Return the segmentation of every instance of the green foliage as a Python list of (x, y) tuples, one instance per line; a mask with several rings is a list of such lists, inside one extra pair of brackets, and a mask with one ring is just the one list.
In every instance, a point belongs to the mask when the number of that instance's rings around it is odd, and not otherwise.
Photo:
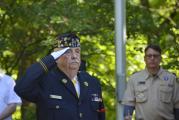
[[(114, 1), (110, 0), (29, 0), (1, 0), (0, 5), (0, 66), (7, 73), (18, 79), (24, 72), (27, 67), (31, 64), (50, 53), (54, 40), (57, 35), (65, 32), (74, 31), (78, 33), (81, 39), (82, 49), (82, 57), (87, 63), (87, 71), (91, 74), (98, 78), (101, 82), (103, 90), (104, 101), (107, 109), (107, 120), (112, 120), (116, 119), (115, 111), (116, 107), (116, 97), (115, 88), (116, 84), (115, 79), (115, 62), (114, 23)], [(179, 2), (176, 0), (128, 0), (126, 4), (127, 26), (126, 60), (126, 67), (127, 77), (133, 73), (145, 67), (143, 60), (143, 51), (147, 43), (153, 43), (158, 44), (162, 47), (163, 53), (163, 57), (162, 66), (167, 69), (176, 73), (179, 77), (179, 68), (178, 64), (179, 58), (179, 40), (178, 36), (179, 32), (179, 19), (178, 8)], [(34, 107), (28, 107), (30, 114), (26, 114), (29, 119), (34, 119)]]
[[(128, 16), (127, 18), (128, 40), (133, 39), (131, 40), (139, 41), (139, 39), (137, 39), (142, 37), (140, 36), (144, 36), (146, 37), (142, 40), (147, 42), (144, 43), (152, 43), (159, 44), (162, 48), (163, 52), (163, 56), (164, 58), (162, 62), (162, 66), (167, 69), (174, 72), (178, 75), (179, 75), (179, 71), (178, 70), (179, 66), (177, 65), (178, 63), (179, 56), (178, 51), (179, 53), (178, 27), (178, 23), (179, 15), (177, 11), (179, 10), (177, 6), (178, 6), (178, 1), (174, 0), (173, 1), (167, 0), (166, 1), (160, 0), (148, 0), (150, 1), (145, 0), (140, 2), (136, 2), (135, 0), (129, 0), (127, 6), (127, 10)], [(137, 47), (140, 46), (139, 44)], [(128, 55), (131, 56), (132, 54)]]

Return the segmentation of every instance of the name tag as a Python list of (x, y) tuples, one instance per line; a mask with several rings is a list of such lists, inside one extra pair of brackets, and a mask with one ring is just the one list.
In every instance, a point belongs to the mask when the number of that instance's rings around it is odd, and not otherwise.
[(144, 84), (145, 84), (145, 81), (139, 81), (138, 84), (141, 84), (139, 85)]
[(62, 99), (62, 96), (56, 95), (50, 95), (50, 98), (57, 99)]

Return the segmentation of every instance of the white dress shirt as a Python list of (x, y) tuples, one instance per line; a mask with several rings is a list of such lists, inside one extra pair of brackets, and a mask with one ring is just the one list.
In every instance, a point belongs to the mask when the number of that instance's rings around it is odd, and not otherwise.
[[(0, 73), (0, 114), (1, 114), (3, 110), (7, 107), (8, 104), (14, 103), (21, 104), (22, 101), (21, 100), (14, 91), (15, 81), (9, 76), (2, 73)], [(12, 120), (12, 116), (7, 117), (9, 118), (3, 119), (6, 120)]]

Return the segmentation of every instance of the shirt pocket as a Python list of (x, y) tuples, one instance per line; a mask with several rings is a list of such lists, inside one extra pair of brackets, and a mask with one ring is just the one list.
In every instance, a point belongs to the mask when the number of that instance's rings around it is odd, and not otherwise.
[(63, 110), (64, 109), (66, 105), (63, 100), (61, 100), (50, 98), (48, 101), (48, 106), (47, 104), (48, 108), (48, 109), (59, 110)]
[(173, 87), (172, 85), (167, 85), (169, 84), (165, 85), (167, 84), (161, 84), (160, 87), (160, 100), (165, 103), (170, 103), (172, 99), (172, 95)]
[(137, 85), (136, 90), (136, 101), (137, 103), (141, 103), (146, 102), (148, 98), (147, 93), (148, 90), (146, 85)]
[[(63, 100), (54, 99), (50, 99), (48, 102), (48, 116), (47, 114), (48, 120), (60, 120), (58, 119), (62, 120), (60, 119), (65, 120), (73, 120), (73, 116), (74, 117), (72, 114), (74, 113), (70, 110), (69, 111), (69, 107), (67, 103)], [(71, 109), (73, 109), (72, 107)]]

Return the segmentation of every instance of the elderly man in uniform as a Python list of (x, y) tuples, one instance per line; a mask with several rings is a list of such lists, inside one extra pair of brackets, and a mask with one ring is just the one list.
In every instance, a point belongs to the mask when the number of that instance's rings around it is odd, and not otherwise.
[(30, 66), (27, 70), (24, 76), (20, 79), (18, 81), (15, 87), (15, 90), (18, 95), (27, 100), (35, 103), (37, 107), (37, 119), (40, 120), (105, 120), (105, 112), (102, 97), (101, 91), (101, 87), (99, 81), (85, 72), (83, 71), (79, 71), (80, 63), (81, 59), (80, 58), (80, 40), (78, 36), (72, 33), (67, 33), (58, 37), (58, 47), (49, 55), (44, 58), (38, 62)]
[(124, 108), (124, 116), (125, 120), (131, 120), (131, 118), (134, 108), (136, 111), (136, 120), (179, 120), (179, 89), (178, 84), (176, 80), (176, 76), (169, 72), (165, 70), (160, 66), (161, 58), (161, 50), (159, 46), (157, 45), (148, 45), (145, 49), (145, 55), (144, 60), (146, 64), (146, 68), (143, 70), (132, 75), (129, 80), (127, 86), (127, 88), (125, 92), (123, 100)]

